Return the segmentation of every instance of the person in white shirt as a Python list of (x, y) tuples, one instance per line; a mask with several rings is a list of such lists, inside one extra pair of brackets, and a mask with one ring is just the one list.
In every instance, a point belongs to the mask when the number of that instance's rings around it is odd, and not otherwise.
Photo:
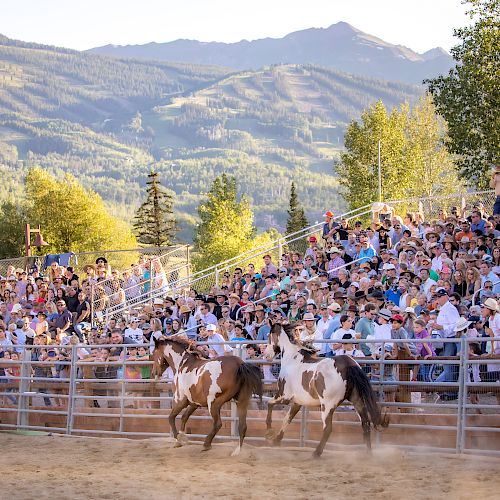
[(422, 281), (422, 290), (426, 295), (429, 300), (431, 298), (429, 294), (430, 292), (430, 288), (438, 283), (435, 280), (431, 279), (429, 274), (429, 270), (425, 269), (421, 269), (419, 273), (419, 275)]
[[(439, 313), (435, 322), (430, 323), (428, 326), (431, 330), (439, 330), (443, 332), (443, 338), (456, 338), (455, 327), (460, 318), (457, 308), (449, 302), (449, 297), (447, 291), (443, 288), (437, 288), (435, 294), (439, 309)], [(435, 382), (456, 382), (458, 379), (458, 366), (446, 364), (443, 371), (437, 378)], [(458, 351), (458, 342), (445, 342), (443, 350), (443, 356), (455, 356)]]
[[(211, 323), (206, 325), (205, 334), (206, 336), (201, 340), (208, 342), (224, 342), (225, 340), (221, 334), (217, 333), (217, 326)], [(213, 344), (208, 346), (209, 348), (209, 356), (212, 358), (222, 356), (226, 353), (230, 353), (234, 350), (229, 345), (223, 344)]]
[[(377, 320), (374, 326), (374, 336), (375, 340), (386, 340), (392, 338), (391, 333), (391, 328), (390, 321), (392, 314), (390, 310), (383, 308), (379, 312), (377, 316)], [(376, 342), (372, 351), (375, 354), (381, 352), (382, 342)], [(393, 347), (393, 343), (389, 342), (384, 342), (385, 346)]]
[[(304, 326), (305, 327), (301, 328), (299, 337), (302, 342), (310, 343), (317, 339), (323, 339), (321, 332), (317, 331), (316, 324), (316, 318), (312, 313), (308, 312), (304, 314), (303, 319)], [(320, 352), (323, 348), (323, 344), (319, 343), (313, 343), (313, 347)]]
[(344, 314), (340, 318), (340, 328), (333, 332), (330, 338), (332, 341), (331, 346), (331, 350), (335, 352), (343, 347), (341, 341), (344, 335), (350, 334), (355, 338), (356, 332), (352, 329), (353, 321), (348, 315)]
[(139, 321), (137, 318), (132, 318), (130, 322), (130, 326), (126, 329), (125, 328), (124, 336), (129, 338), (138, 344), (142, 344), (144, 342), (143, 335), (143, 329), (138, 327)]
[[(327, 304), (322, 304), (320, 307), (320, 312), (321, 316), (316, 325), (316, 332), (315, 337), (321, 339), (327, 339), (326, 335), (329, 328), (331, 324), (331, 321)], [(319, 356), (325, 356), (330, 350), (329, 344), (325, 342), (325, 343), (320, 344)]]
[[(491, 338), (500, 337), (500, 314), (498, 311), (498, 302), (492, 298), (487, 298), (483, 303), (481, 309), (481, 314), (488, 322), (489, 327), (486, 327), (486, 332)], [(500, 381), (500, 363), (487, 363), (488, 382), (495, 382)], [(489, 354), (500, 355), (500, 341), (491, 340), (491, 347), (488, 347)], [(500, 404), (500, 394), (497, 393), (497, 404)]]
[[(335, 355), (347, 355), (353, 357), (365, 357), (364, 353), (359, 349), (355, 349), (355, 344), (350, 342), (343, 342), (340, 349), (335, 350)], [(354, 338), (352, 334), (348, 333), (343, 335), (342, 340), (346, 341), (347, 340), (353, 340)]]

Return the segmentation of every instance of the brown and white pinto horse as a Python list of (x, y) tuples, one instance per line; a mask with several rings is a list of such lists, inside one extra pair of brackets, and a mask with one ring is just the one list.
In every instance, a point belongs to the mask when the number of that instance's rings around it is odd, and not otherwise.
[[(238, 356), (224, 356), (213, 359), (206, 359), (197, 351), (192, 349), (192, 344), (183, 338), (161, 337), (155, 340), (155, 348), (152, 355), (153, 363), (153, 376), (161, 375), (168, 365), (174, 373), (173, 383), (174, 387), (174, 403), (169, 416), (169, 423), (176, 441), (176, 447), (182, 446), (186, 440), (184, 433), (187, 421), (193, 412), (199, 407), (207, 407), (213, 420), (213, 426), (212, 430), (205, 439), (202, 451), (210, 450), (213, 439), (222, 426), (220, 412), (223, 405), (234, 398), (237, 402), (237, 411), (239, 423), (239, 443), (232, 456), (237, 455), (241, 448), (247, 430), (246, 419), (248, 404), (253, 393), (262, 398), (263, 387), (260, 370), (257, 366), (243, 362)], [(176, 417), (185, 407), (186, 409), (182, 417), (180, 434), (177, 430), (175, 421)]]
[[(294, 326), (289, 324), (273, 323), (264, 356), (268, 360), (272, 360), (276, 354), (281, 354), (281, 367), (278, 382), (278, 393), (268, 404), (266, 437), (273, 440), (273, 444), (277, 445), (281, 442), (285, 430), (302, 406), (320, 406), (323, 425), (323, 435), (314, 453), (317, 458), (321, 455), (332, 430), (332, 420), (335, 409), (346, 399), (353, 404), (361, 419), (365, 442), (369, 450), (371, 448), (370, 429), (372, 424), (376, 429), (387, 426), (389, 422), (387, 413), (382, 416), (368, 378), (359, 365), (349, 356), (341, 355), (330, 358), (317, 358), (313, 349), (306, 348), (296, 340), (293, 334)], [(280, 432), (275, 437), (272, 429), (272, 411), (275, 404), (290, 404), (291, 406), (283, 422)]]

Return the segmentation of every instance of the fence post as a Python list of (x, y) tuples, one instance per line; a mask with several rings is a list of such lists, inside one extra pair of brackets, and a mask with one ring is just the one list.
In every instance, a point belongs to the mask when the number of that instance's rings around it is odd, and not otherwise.
[(215, 285), (218, 289), (219, 283), (219, 277), (218, 266), (215, 266)]
[(467, 378), (467, 362), (468, 354), (467, 350), (468, 348), (467, 339), (464, 335), (460, 341), (460, 356), (459, 371), (458, 384), (457, 417), (456, 451), (458, 453), (462, 453), (465, 442), (465, 429), (466, 408), (467, 394), (466, 388)]
[(307, 420), (308, 410), (306, 406), (302, 406), (301, 413), (300, 435), (299, 436), (299, 444), (300, 448), (305, 446), (305, 442), (307, 438)]
[(70, 376), (69, 387), (68, 391), (67, 414), (67, 419), (66, 434), (72, 434), (73, 426), (74, 401), (74, 397), (76, 390), (76, 383), (78, 367), (77, 366), (77, 359), (78, 361), (77, 351), (78, 345), (71, 345), (71, 355)]
[(29, 394), (29, 388), (30, 382), (29, 378), (30, 374), (31, 349), (28, 349), (24, 346), (21, 359), (21, 364), (19, 385), (17, 425), (17, 428), (22, 427), (27, 427), (29, 424), (29, 415), (27, 411), (29, 399), (33, 394)]
[[(230, 406), (231, 408), (231, 438), (238, 438), (238, 434), (237, 430), (238, 428), (237, 421), (238, 420), (237, 413), (237, 406), (234, 400), (231, 400)], [(242, 358), (242, 354), (241, 343), (238, 343), (234, 350), (234, 354), (240, 358)]]

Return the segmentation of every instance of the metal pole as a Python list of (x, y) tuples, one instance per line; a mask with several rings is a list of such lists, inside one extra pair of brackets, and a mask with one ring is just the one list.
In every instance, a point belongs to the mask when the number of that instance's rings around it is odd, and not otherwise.
[[(230, 406), (231, 408), (231, 436), (232, 438), (236, 438), (238, 437), (237, 426), (237, 408), (236, 404), (234, 400), (231, 400)], [(242, 358), (242, 355), (241, 344), (238, 344), (235, 349), (235, 355), (241, 358)]]
[(219, 267), (215, 266), (215, 284), (217, 288), (219, 285), (219, 279), (218, 268)]
[(74, 396), (76, 392), (77, 364), (78, 357), (77, 356), (77, 345), (71, 345), (71, 355), (70, 376), (69, 387), (68, 391), (67, 414), (67, 421), (66, 434), (72, 434), (74, 416), (73, 418), (75, 400)]
[(91, 323), (91, 327), (95, 327), (95, 321), (94, 312), (95, 314), (94, 308), (95, 292), (94, 287), (94, 283), (91, 283), (91, 292), (90, 309)]
[(459, 381), (459, 388), (457, 410), (457, 425), (456, 448), (456, 453), (462, 453), (465, 442), (465, 433), (464, 426), (465, 428), (466, 410), (467, 394), (466, 385), (468, 376), (467, 369), (468, 348), (467, 339), (464, 335), (460, 340), (461, 351), (460, 353), (459, 376), (458, 383)]
[[(127, 356), (127, 347), (123, 347), (124, 351), (123, 350), (122, 369), (121, 379), (117, 379), (121, 382), (120, 401), (120, 405), (119, 426), (119, 432), (122, 433), (123, 431), (124, 416), (125, 392), (125, 360)], [(109, 399), (108, 402), (109, 405)]]
[(280, 266), (282, 265), (283, 249), (283, 240), (280, 238), (278, 241), (278, 246), (279, 260)]
[(382, 202), (382, 185), (381, 164), (381, 140), (379, 140), (378, 143), (378, 194), (379, 202)]
[(29, 377), (31, 373), (31, 369), (30, 365), (31, 359), (31, 350), (26, 348), (26, 345), (23, 349), (21, 360), (21, 368), (20, 372), (21, 376), (19, 381), (18, 390), (18, 404), (17, 427), (27, 427), (29, 424), (29, 415), (27, 411), (29, 404), (29, 399), (33, 394), (29, 394), (29, 388), (30, 382)]
[(187, 270), (187, 274), (188, 284), (190, 280), (191, 269), (190, 256), (190, 249), (189, 245), (186, 245), (186, 252)]

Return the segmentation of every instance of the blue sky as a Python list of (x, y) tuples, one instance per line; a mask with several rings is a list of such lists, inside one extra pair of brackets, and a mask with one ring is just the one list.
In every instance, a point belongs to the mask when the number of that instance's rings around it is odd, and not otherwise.
[(326, 27), (339, 21), (346, 21), (361, 30), (390, 42), (407, 46), (419, 53), (439, 45), (448, 50), (457, 42), (452, 35), (453, 28), (468, 24), (465, 8), (458, 0), (248, 0), (87, 0), (78, 2), (74, 0), (0, 0), (0, 33), (12, 38), (78, 49), (85, 49), (110, 43), (119, 44), (139, 44), (151, 42), (164, 42), (182, 38), (227, 42), (268, 37), (281, 37), (290, 32), (313, 27)]

